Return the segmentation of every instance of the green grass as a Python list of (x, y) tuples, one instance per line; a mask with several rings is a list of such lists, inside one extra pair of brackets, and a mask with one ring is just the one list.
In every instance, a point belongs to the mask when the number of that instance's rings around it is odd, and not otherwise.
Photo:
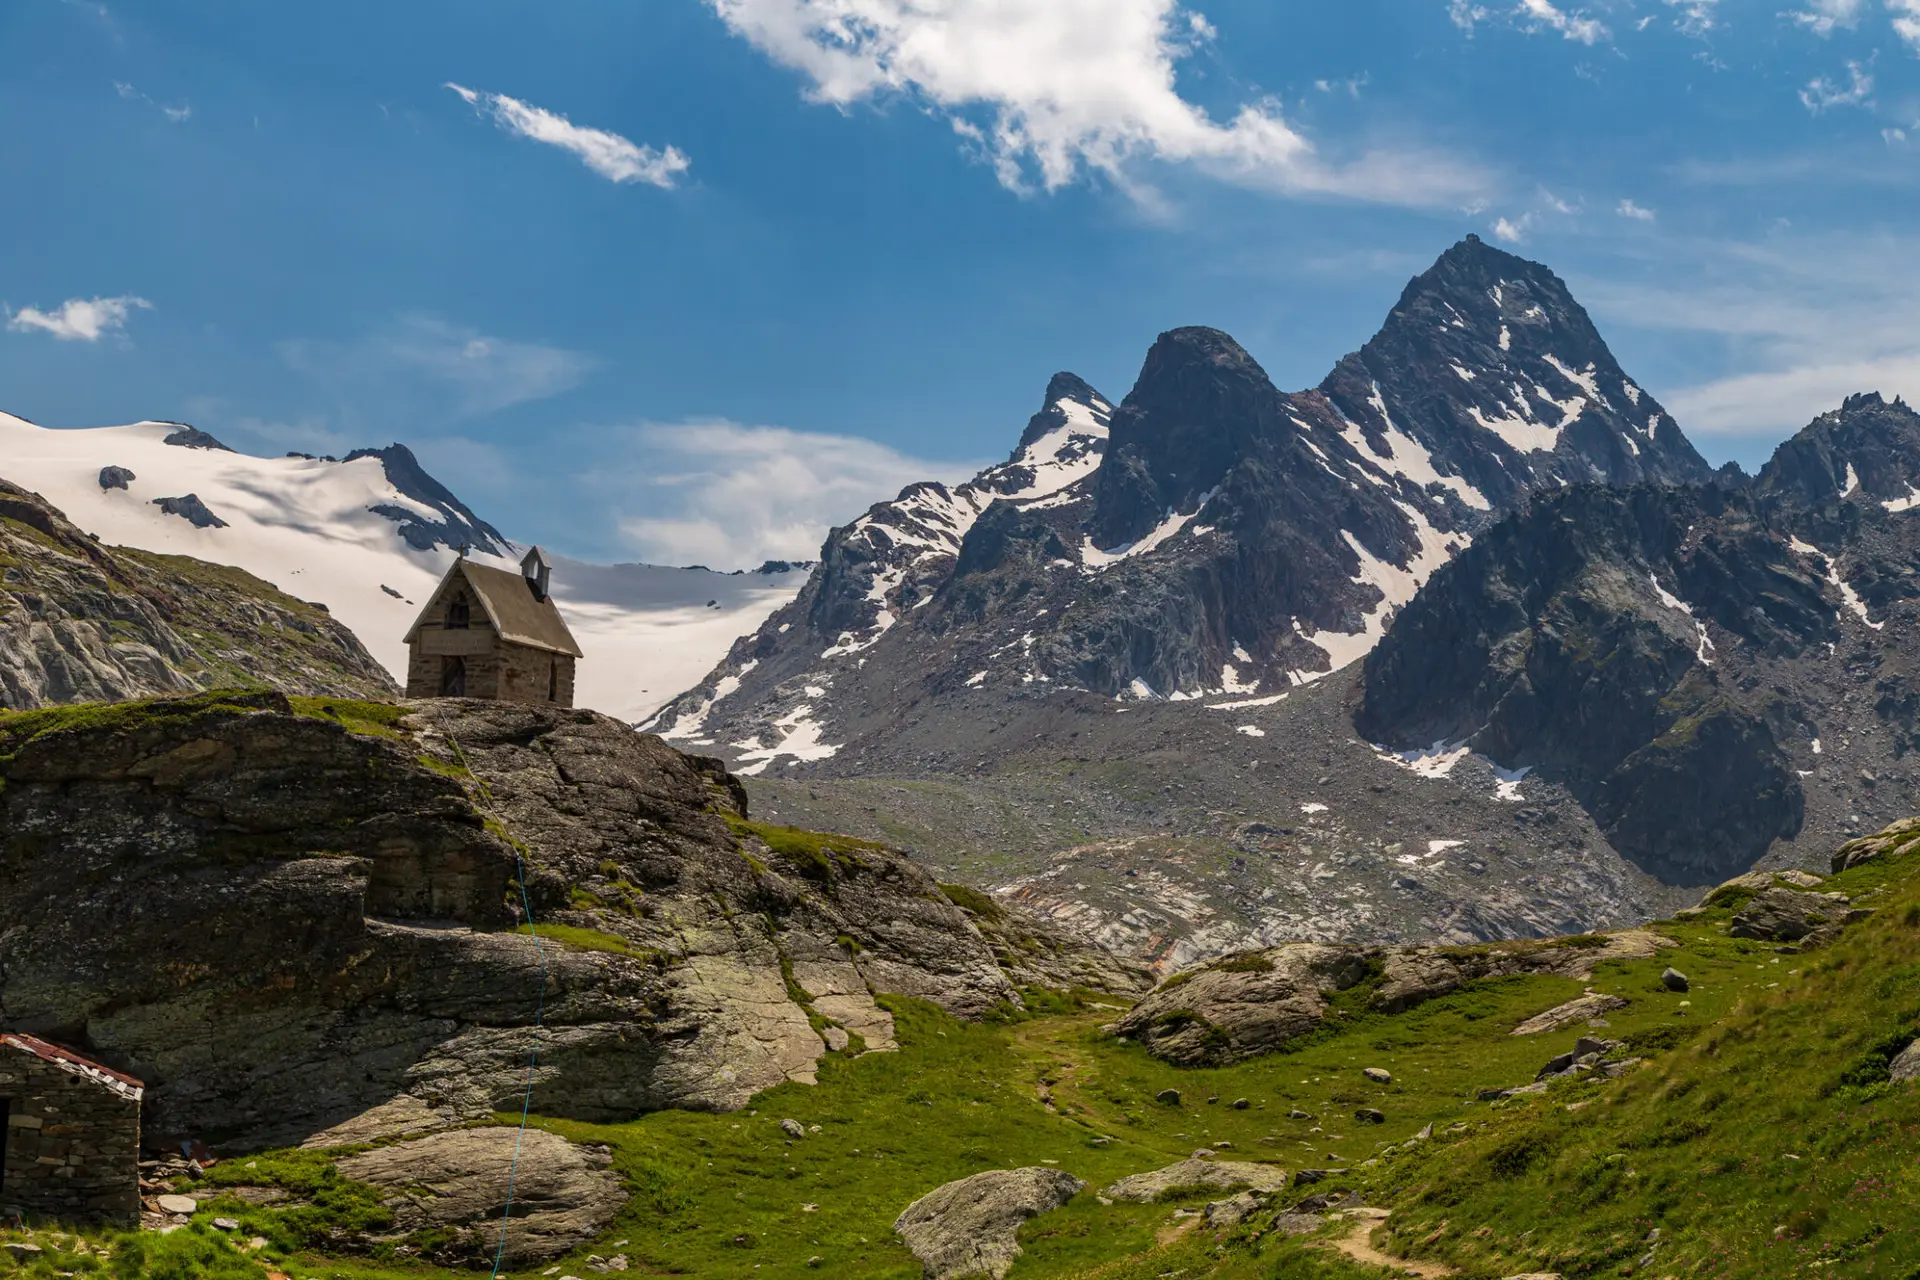
[(182, 580), (192, 586), (257, 598), (308, 620), (320, 620), (331, 616), (324, 607), (291, 596), (272, 584), (236, 567), (212, 563), (187, 556), (166, 554), (125, 547), (114, 547), (111, 552), (116, 556), (135, 561), (165, 572), (171, 579)]
[[(585, 1254), (626, 1253), (636, 1274), (914, 1280), (920, 1269), (890, 1230), (895, 1216), (927, 1190), (982, 1170), (1048, 1164), (1087, 1180), (1090, 1192), (1209, 1147), (1221, 1156), (1331, 1171), (1312, 1191), (1354, 1190), (1395, 1213), (1375, 1245), (1453, 1265), (1464, 1280), (1552, 1270), (1571, 1280), (1627, 1274), (1748, 1280), (1796, 1275), (1915, 1280), (1920, 1268), (1920, 1090), (1888, 1084), (1887, 1060), (1920, 1032), (1920, 852), (1858, 868), (1832, 883), (1878, 909), (1830, 950), (1797, 956), (1727, 934), (1731, 905), (1654, 927), (1677, 944), (1648, 959), (1600, 963), (1590, 983), (1538, 974), (1484, 981), (1395, 1015), (1369, 1009), (1363, 987), (1318, 1033), (1286, 1051), (1219, 1068), (1177, 1069), (1100, 1030), (1117, 1015), (1107, 997), (1028, 993), (1028, 1014), (964, 1024), (921, 1002), (888, 997), (900, 1051), (822, 1058), (817, 1085), (782, 1084), (733, 1115), (662, 1111), (622, 1125), (535, 1120), (563, 1137), (608, 1144), (634, 1198), (608, 1230), (554, 1274), (586, 1275)], [(1102, 1206), (1092, 1193), (1027, 1224), (1012, 1280), (1354, 1280), (1379, 1275), (1328, 1252), (1325, 1239), (1281, 1238), (1259, 1219), (1222, 1233), (1174, 1216), (1218, 1194), (1195, 1190), (1167, 1204)], [(312, 1252), (379, 1208), (314, 1152), (215, 1165), (208, 1182), (255, 1181), (294, 1189), (312, 1207), (234, 1211), (297, 1276), (413, 1280), (456, 1274), (413, 1263)], [(1621, 1080), (1561, 1084), (1543, 1096), (1482, 1103), (1481, 1090), (1520, 1085), (1586, 1033), (1624, 1041), (1647, 1062)], [(1515, 1038), (1514, 1026), (1588, 989), (1627, 999), (1606, 1026)], [(563, 945), (625, 949), (612, 935), (544, 927), (541, 934)], [(1671, 964), (1692, 978), (1689, 993), (1667, 992), (1658, 975)], [(822, 1131), (791, 1142), (778, 1126), (788, 1116)], [(798, 834), (791, 842), (831, 853), (833, 838)], [(1651, 1266), (1639, 1265), (1655, 1228), (1662, 1233)], [(1360, 1109), (1381, 1111), (1384, 1124), (1358, 1123)], [(1386, 1085), (1363, 1076), (1376, 1065), (1393, 1073)]]
[(1920, 1089), (1887, 1083), (1886, 1059), (1920, 1035), (1920, 887), (1908, 878), (1917, 868), (1872, 863), (1831, 883), (1845, 892), (1891, 883), (1874, 918), (1852, 928), (1830, 951), (1776, 957), (1771, 946), (1721, 939), (1711, 921), (1731, 913), (1728, 905), (1673, 932), (1693, 939), (1696, 1012), (1712, 1024), (1619, 1085), (1487, 1113), (1484, 1125), (1401, 1166), (1382, 1185), (1402, 1199), (1402, 1236), (1425, 1240), (1444, 1222), (1494, 1225), (1483, 1240), (1451, 1227), (1419, 1251), (1454, 1262), (1472, 1276), (1549, 1268), (1572, 1278), (1614, 1273), (1643, 1256), (1649, 1231), (1662, 1231), (1657, 1273), (1732, 1278), (1823, 1274), (1909, 1280), (1920, 1273), (1920, 1163)]
[(107, 703), (82, 703), (24, 711), (0, 711), (0, 757), (10, 756), (35, 739), (64, 732), (99, 731), (130, 733), (152, 725), (188, 722), (211, 715), (251, 713), (279, 706), (281, 695), (227, 688), (194, 695)]
[(973, 915), (989, 922), (996, 922), (1004, 918), (1005, 910), (988, 895), (968, 886), (957, 884), (939, 884), (940, 890), (952, 903)]
[[(575, 950), (607, 952), (645, 960), (657, 960), (660, 953), (637, 945), (619, 936), (585, 928), (541, 922), (537, 928), (537, 936), (544, 942)], [(533, 926), (523, 924), (515, 930), (522, 935), (533, 935), (536, 930)]]
[[(296, 714), (309, 718), (327, 720), (341, 725), (353, 733), (396, 740), (406, 740), (407, 736), (400, 725), (407, 712), (405, 708), (389, 703), (346, 698), (294, 697), (289, 699)], [(420, 763), (439, 772), (462, 778), (470, 777), (466, 771), (435, 761), (428, 757), (420, 757)]]
[[(234, 1238), (199, 1223), (190, 1228), (165, 1235), (145, 1233), (84, 1233), (84, 1252), (74, 1236), (54, 1237), (42, 1232), (20, 1237), (42, 1247), (44, 1253), (30, 1265), (12, 1266), (0, 1252), (0, 1275), (47, 1280), (65, 1276), (92, 1277), (98, 1280), (264, 1280), (266, 1272), (260, 1261), (242, 1251)], [(0, 1242), (16, 1238), (14, 1233), (0, 1231)]]
[[(270, 1256), (285, 1257), (299, 1250), (324, 1246), (348, 1235), (384, 1231), (392, 1225), (393, 1215), (382, 1205), (378, 1189), (339, 1176), (328, 1153), (295, 1149), (212, 1165), (194, 1194), (202, 1200), (202, 1217), (229, 1216), (241, 1222), (240, 1238), (262, 1237), (271, 1242)], [(223, 1187), (261, 1186), (285, 1189), (295, 1200), (285, 1207), (251, 1205), (231, 1195), (222, 1195)]]
[(817, 832), (747, 820), (729, 812), (722, 814), (735, 835), (755, 839), (781, 861), (804, 877), (829, 884), (838, 876), (854, 870), (859, 864), (859, 854), (883, 848), (874, 842), (853, 837)]

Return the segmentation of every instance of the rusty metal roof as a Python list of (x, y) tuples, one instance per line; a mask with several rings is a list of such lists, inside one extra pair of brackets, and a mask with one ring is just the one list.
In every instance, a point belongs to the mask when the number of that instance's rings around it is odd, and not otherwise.
[(26, 1052), (54, 1064), (71, 1073), (91, 1080), (137, 1102), (144, 1093), (144, 1084), (138, 1079), (91, 1061), (74, 1052), (24, 1033), (0, 1033), (0, 1046)]

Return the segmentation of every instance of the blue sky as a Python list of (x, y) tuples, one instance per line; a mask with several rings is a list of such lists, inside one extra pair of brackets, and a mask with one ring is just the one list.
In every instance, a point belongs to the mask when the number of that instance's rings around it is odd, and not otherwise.
[(1278, 0), (643, 0), (426, 0), (239, 6), (207, 0), (0, 0), (0, 406), (54, 427), (187, 419), (252, 452), (329, 451), (399, 440), (510, 534), (589, 557), (737, 565), (810, 552), (825, 528), (916, 477), (953, 477), (1007, 452), (1053, 371), (1068, 368), (1121, 397), (1156, 332), (1196, 322), (1232, 331), (1286, 388), (1310, 385), (1373, 331), (1408, 278), (1468, 230), (1550, 264), (1575, 286), (1630, 372), (1664, 398), (1708, 457), (1755, 465), (1777, 440), (1853, 389), (1920, 394), (1920, 0), (1350, 0), (1312, 5)]

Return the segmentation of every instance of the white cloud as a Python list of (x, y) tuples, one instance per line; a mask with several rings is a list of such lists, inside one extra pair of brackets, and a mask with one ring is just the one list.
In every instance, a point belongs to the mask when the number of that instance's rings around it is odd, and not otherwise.
[(1817, 114), (1836, 107), (1859, 106), (1869, 101), (1874, 90), (1874, 77), (1861, 62), (1851, 61), (1846, 65), (1850, 79), (1844, 87), (1823, 76), (1809, 82), (1799, 95), (1800, 99), (1810, 112)]
[(562, 348), (492, 336), (430, 316), (409, 316), (365, 339), (347, 343), (300, 340), (284, 343), (279, 350), (291, 366), (321, 382), (365, 417), (445, 413), (450, 392), (455, 416), (478, 415), (558, 395), (580, 384), (595, 365), (589, 356)]
[(1638, 205), (1631, 199), (1623, 199), (1619, 204), (1616, 211), (1618, 215), (1633, 220), (1650, 223), (1656, 220), (1656, 213), (1652, 210)]
[(1716, 13), (1719, 0), (1664, 0), (1667, 5), (1680, 11), (1675, 24), (1683, 34), (1699, 38), (1717, 27)]
[(815, 558), (830, 527), (849, 522), (875, 502), (891, 499), (907, 484), (932, 479), (953, 482), (974, 474), (981, 463), (926, 461), (863, 438), (719, 421), (697, 421), (678, 424), (648, 424), (623, 432), (618, 445), (645, 465), (600, 468), (603, 488), (618, 474), (621, 529), (635, 553), (648, 562), (671, 564), (699, 563), (722, 569), (754, 566), (770, 558), (798, 560)]
[(27, 306), (9, 315), (8, 328), (18, 332), (43, 331), (60, 340), (96, 342), (107, 333), (122, 330), (134, 309), (151, 309), (152, 303), (135, 296), (126, 295), (116, 297), (68, 300), (51, 313)]
[(1496, 219), (1492, 227), (1493, 234), (1502, 241), (1515, 244), (1524, 243), (1526, 235), (1534, 220), (1534, 216), (1530, 213), (1513, 220), (1503, 217)]
[(1547, 28), (1561, 33), (1564, 38), (1591, 46), (1611, 37), (1608, 29), (1598, 21), (1584, 16), (1584, 11), (1569, 14), (1556, 7), (1550, 0), (1521, 0), (1516, 13), (1534, 29)]
[(1864, 391), (1882, 391), (1889, 399), (1898, 394), (1913, 399), (1920, 397), (1920, 352), (1868, 360), (1840, 361), (1730, 377), (1667, 395), (1664, 399), (1686, 430), (1705, 434), (1744, 435), (1784, 434), (1837, 407), (1846, 396)]
[(1324, 94), (1343, 93), (1352, 98), (1358, 99), (1371, 80), (1370, 73), (1363, 72), (1343, 79), (1317, 79), (1313, 84), (1317, 91)]
[(1856, 28), (1866, 0), (1810, 0), (1808, 9), (1788, 12), (1785, 16), (1823, 37), (1829, 37), (1836, 28)]
[(1845, 232), (1823, 237), (1777, 235), (1765, 243), (1686, 241), (1668, 245), (1674, 259), (1637, 284), (1610, 277), (1576, 282), (1576, 289), (1603, 325), (1687, 333), (1691, 350), (1723, 350), (1723, 374), (1686, 385), (1653, 388), (1689, 434), (1768, 440), (1783, 438), (1857, 391), (1876, 390), (1920, 400), (1920, 338), (1913, 333), (1911, 300), (1920, 289), (1920, 238)]
[(1219, 180), (1291, 195), (1333, 195), (1400, 204), (1461, 203), (1487, 185), (1481, 174), (1431, 150), (1367, 153), (1345, 163), (1331, 161), (1285, 119), (1271, 100), (1245, 104), (1223, 122), (1180, 95), (1175, 69), (1214, 29), (1169, 0), (706, 0), (730, 30), (810, 81), (809, 97), (840, 109), (898, 94), (947, 119), (959, 136), (990, 163), (1002, 184), (1015, 191), (1060, 189), (1093, 172), (1148, 203), (1154, 195), (1137, 172), (1144, 161), (1188, 165)]
[(1492, 12), (1484, 6), (1472, 3), (1468, 0), (1450, 0), (1449, 17), (1456, 26), (1471, 34), (1479, 23), (1487, 20), (1493, 16)]
[(159, 111), (165, 119), (172, 123), (182, 123), (191, 118), (192, 112), (190, 104), (172, 107), (161, 104), (129, 83), (114, 81), (114, 87), (120, 97), (127, 100), (143, 102)]
[(565, 117), (502, 94), (475, 91), (451, 82), (445, 86), (508, 132), (574, 153), (593, 171), (617, 183), (644, 182), (662, 188), (673, 188), (679, 175), (690, 167), (689, 157), (671, 145), (662, 150), (636, 144), (617, 133), (574, 125)]
[(1895, 30), (1916, 52), (1920, 54), (1920, 0), (1887, 0), (1887, 9), (1893, 16), (1891, 20)]

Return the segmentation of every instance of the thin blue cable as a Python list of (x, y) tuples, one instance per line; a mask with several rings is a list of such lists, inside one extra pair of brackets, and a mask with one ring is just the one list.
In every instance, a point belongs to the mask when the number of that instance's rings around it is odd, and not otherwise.
[(516, 851), (516, 864), (529, 932), (534, 939), (541, 966), (541, 980), (533, 1029), (533, 1043), (530, 1051), (522, 1116), (510, 1166), (506, 1200), (499, 1240), (490, 1280), (497, 1280), (503, 1263), (507, 1231), (510, 1224), (517, 1167), (529, 1120), (540, 1034), (542, 1027), (548, 972), (543, 945), (537, 932), (526, 882), (525, 865)]

